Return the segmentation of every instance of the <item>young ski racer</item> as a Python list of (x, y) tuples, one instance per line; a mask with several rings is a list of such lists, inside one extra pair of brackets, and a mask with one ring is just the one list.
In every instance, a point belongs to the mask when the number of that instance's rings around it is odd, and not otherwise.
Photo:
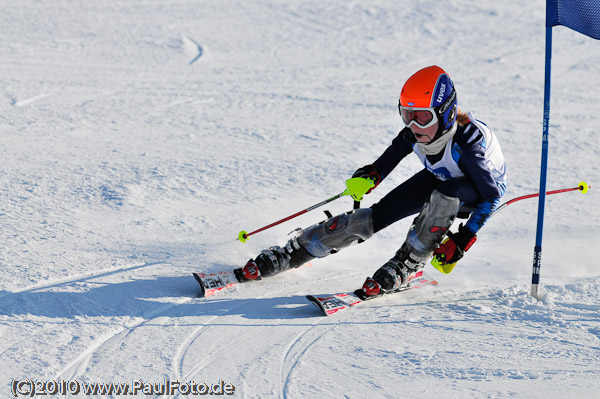
[[(351, 176), (372, 180), (374, 184), (369, 192), (388, 176), (404, 157), (413, 152), (423, 163), (424, 169), (403, 182), (370, 208), (359, 209), (333, 217), (302, 230), (283, 247), (275, 246), (263, 251), (254, 259), (249, 260), (242, 270), (243, 278), (249, 280), (270, 276), (285, 270), (297, 267), (313, 259), (327, 256), (355, 242), (362, 242), (381, 230), (399, 220), (418, 213), (403, 243), (392, 258), (377, 270), (363, 285), (363, 291), (368, 297), (396, 290), (408, 283), (409, 277), (434, 256), (441, 265), (452, 267), (476, 241), (476, 234), (497, 207), (506, 188), (506, 166), (499, 142), (489, 127), (458, 109), (456, 90), (448, 74), (439, 66), (430, 66), (418, 71), (407, 80), (402, 89), (399, 102), (399, 112), (406, 126), (373, 164), (361, 167)], [(457, 216), (468, 219), (464, 225), (460, 224), (456, 232), (448, 231)]]

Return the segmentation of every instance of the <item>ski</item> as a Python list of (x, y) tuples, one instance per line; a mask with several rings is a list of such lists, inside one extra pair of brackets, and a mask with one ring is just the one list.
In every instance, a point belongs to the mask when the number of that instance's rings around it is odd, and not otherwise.
[[(224, 271), (213, 273), (192, 273), (194, 277), (200, 286), (201, 291), (199, 295), (201, 297), (208, 297), (213, 295), (222, 290), (230, 288), (240, 283), (263, 280), (260, 276), (255, 280), (245, 279), (242, 273), (242, 268), (237, 268), (230, 271)], [(310, 261), (304, 265), (297, 267), (299, 268), (311, 265)]]
[(206, 297), (211, 296), (224, 289), (230, 288), (240, 283), (245, 281), (241, 275), (241, 269), (235, 269), (230, 271), (224, 271), (213, 273), (192, 273), (194, 277), (200, 286), (201, 292), (199, 296), (202, 297)]
[(410, 277), (409, 284), (400, 288), (400, 289), (375, 296), (366, 297), (361, 289), (358, 289), (353, 292), (340, 293), (331, 295), (318, 296), (312, 295), (307, 295), (306, 298), (318, 308), (322, 312), (324, 316), (329, 316), (340, 311), (357, 305), (365, 301), (374, 299), (386, 295), (394, 294), (416, 288), (420, 288), (426, 285), (438, 285), (437, 281), (425, 275), (423, 271), (418, 271)]

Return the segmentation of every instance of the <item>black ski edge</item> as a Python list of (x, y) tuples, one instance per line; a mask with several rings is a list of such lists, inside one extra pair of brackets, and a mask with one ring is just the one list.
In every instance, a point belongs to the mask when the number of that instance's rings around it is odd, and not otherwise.
[(245, 280), (242, 274), (242, 270), (241, 268), (237, 268), (233, 270), (235, 276), (239, 283), (240, 282), (244, 282)]
[(354, 291), (354, 295), (356, 295), (360, 300), (365, 301), (381, 297), (385, 295), (388, 295), (406, 291), (410, 290), (412, 288), (409, 283), (409, 285), (400, 287), (401, 288), (391, 291), (385, 291), (379, 294), (370, 296), (365, 294), (363, 290), (362, 289), (358, 289)]
[(357, 289), (354, 291), (354, 295), (355, 295), (360, 299), (363, 301), (364, 301), (382, 296), (384, 295), (383, 293), (381, 294), (371, 296), (367, 296), (362, 289)]

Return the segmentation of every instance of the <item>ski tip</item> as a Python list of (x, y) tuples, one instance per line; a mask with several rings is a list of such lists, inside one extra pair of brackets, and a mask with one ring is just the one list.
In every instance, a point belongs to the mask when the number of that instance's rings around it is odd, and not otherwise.
[(347, 309), (363, 301), (352, 293), (338, 293), (340, 294), (318, 296), (312, 295), (307, 295), (306, 298), (318, 307), (324, 316), (329, 316), (342, 310)]
[(321, 301), (316, 296), (312, 295), (306, 295), (306, 299), (315, 305), (320, 311), (323, 317), (324, 316), (328, 316), (327, 310), (324, 307)]
[(193, 272), (195, 273), (192, 273), (194, 277), (198, 283), (200, 287), (201, 291), (199, 295), (199, 297), (203, 298), (206, 296), (206, 292), (201, 276), (197, 273)]

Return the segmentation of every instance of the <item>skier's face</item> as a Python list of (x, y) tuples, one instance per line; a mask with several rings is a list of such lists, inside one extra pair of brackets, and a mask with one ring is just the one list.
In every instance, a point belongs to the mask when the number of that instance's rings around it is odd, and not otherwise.
[(426, 128), (420, 128), (416, 123), (411, 124), (410, 128), (418, 143), (427, 144), (431, 142), (434, 139), (438, 129), (439, 121), (433, 125)]

